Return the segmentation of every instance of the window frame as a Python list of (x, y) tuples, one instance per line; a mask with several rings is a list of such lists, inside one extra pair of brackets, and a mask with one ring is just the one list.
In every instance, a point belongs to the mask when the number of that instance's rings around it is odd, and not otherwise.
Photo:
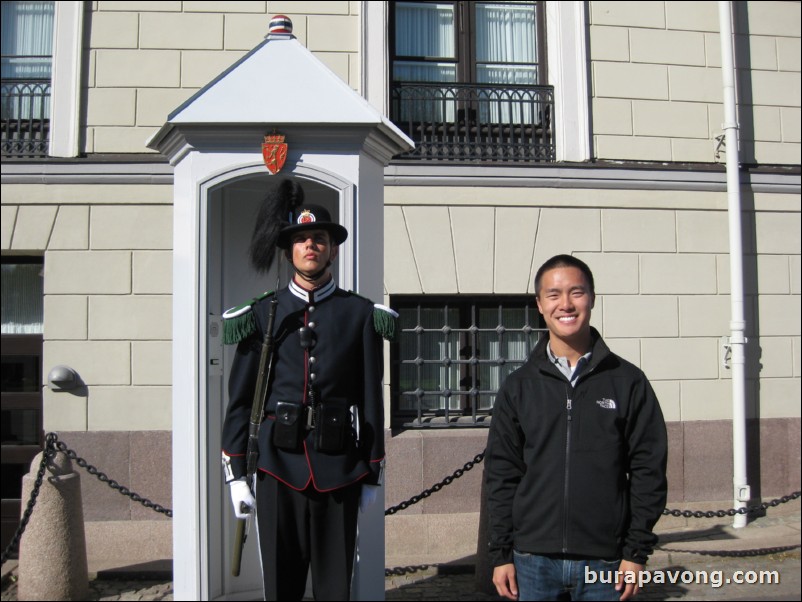
[[(417, 315), (414, 328), (400, 328), (400, 335), (390, 346), (391, 427), (396, 429), (421, 428), (489, 427), (492, 411), (492, 400), (489, 408), (477, 408), (482, 397), (495, 396), (501, 383), (511, 371), (523, 365), (542, 334), (547, 331), (533, 295), (391, 295), (390, 306), (403, 317), (403, 311), (427, 309), (443, 310), (444, 320), (449, 310), (457, 310), (459, 317), (457, 327), (433, 328), (422, 326)], [(435, 359), (420, 357), (420, 338), (416, 345), (416, 357), (401, 357), (403, 334), (424, 335), (443, 331), (444, 343), (452, 348), (455, 343), (459, 346), (459, 358)], [(510, 333), (526, 335), (520, 342), (527, 346), (523, 358), (503, 358), (487, 355), (487, 348), (483, 351), (477, 338), (495, 333), (498, 339), (486, 341), (491, 344), (497, 341), (499, 350), (512, 341), (504, 338)], [(438, 392), (431, 390), (424, 392), (421, 381), (427, 379), (423, 371), (426, 365), (450, 370), (455, 366), (459, 367), (459, 389), (451, 390), (440, 380)], [(493, 327), (481, 323), (480, 310), (494, 310), (524, 309), (524, 327), (507, 327), (502, 322)], [(415, 366), (414, 389), (401, 391), (403, 365)], [(498, 370), (495, 387), (481, 384), (481, 366)], [(444, 407), (424, 409), (424, 398), (439, 394), (446, 399)], [(417, 400), (412, 402), (413, 408), (402, 408), (402, 397), (416, 394)], [(460, 399), (459, 408), (450, 408), (452, 396)], [(499, 312), (499, 323), (504, 320)]]
[(4, 156), (2, 160), (25, 159), (45, 159), (49, 157), (77, 157), (80, 153), (80, 111), (84, 6), (84, 1), (56, 1), (54, 7), (52, 38), (51, 71), (48, 86), (50, 110), (41, 127), (46, 129), (46, 138), (40, 142), (47, 147), (34, 153), (12, 153)]
[(52, 76), (51, 81), (51, 121), (49, 157), (77, 157), (80, 153), (81, 126), (80, 115), (82, 67), (82, 49), (85, 3), (81, 1), (70, 1), (58, 0), (56, 4), (54, 30)]
[[(2, 442), (2, 462), (4, 478), (10, 478), (20, 472), (25, 475), (33, 459), (43, 448), (44, 442), (43, 417), (43, 333), (34, 334), (2, 334), (2, 356), (35, 358), (36, 372), (32, 390), (16, 390), (0, 391), (0, 408), (4, 411), (35, 411), (35, 425), (37, 441), (24, 441), (20, 443)], [(3, 497), (0, 501), (0, 522), (2, 526), (1, 540), (4, 549), (18, 526), (22, 500), (15, 497)], [(4, 255), (1, 263), (44, 265), (43, 257)], [(9, 427), (4, 420), (4, 427)]]
[[(588, 50), (588, 6), (580, 0), (568, 0), (559, 2), (545, 2), (547, 60), (548, 78), (554, 89), (554, 130), (556, 162), (586, 162), (592, 158), (590, 119), (590, 60)], [(390, 4), (386, 1), (362, 1), (361, 6), (361, 92), (368, 102), (385, 116), (389, 115), (390, 98), (388, 14)], [(504, 167), (486, 166), (484, 170), (505, 169)]]

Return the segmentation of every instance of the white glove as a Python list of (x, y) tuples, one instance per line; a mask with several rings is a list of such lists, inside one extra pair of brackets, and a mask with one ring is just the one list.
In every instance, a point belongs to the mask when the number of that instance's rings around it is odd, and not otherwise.
[(360, 495), (359, 508), (361, 512), (365, 512), (376, 500), (380, 488), (376, 486), (366, 484), (362, 486)]
[(238, 519), (245, 519), (249, 518), (255, 507), (255, 500), (249, 487), (245, 480), (236, 480), (229, 483), (231, 496), (235, 514)]

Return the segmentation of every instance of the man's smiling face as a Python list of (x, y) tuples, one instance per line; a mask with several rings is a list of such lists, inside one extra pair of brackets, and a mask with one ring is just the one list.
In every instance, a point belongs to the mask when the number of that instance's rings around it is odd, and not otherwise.
[(587, 337), (590, 330), (590, 318), (595, 298), (584, 275), (580, 269), (573, 267), (558, 267), (543, 273), (537, 299), (538, 309), (543, 316), (551, 335), (569, 344)]

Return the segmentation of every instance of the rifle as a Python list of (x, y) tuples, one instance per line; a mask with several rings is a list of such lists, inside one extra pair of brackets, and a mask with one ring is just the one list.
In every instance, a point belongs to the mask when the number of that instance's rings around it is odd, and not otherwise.
[[(258, 455), (258, 433), (262, 421), (271, 371), (274, 342), (273, 329), (277, 305), (277, 297), (275, 293), (271, 299), (267, 325), (261, 348), (259, 368), (257, 377), (249, 426), (246, 460), (246, 482), (253, 488), (253, 477), (255, 473)], [(247, 535), (247, 519), (237, 519), (237, 526), (235, 534), (231, 571), (233, 576), (238, 577), (240, 573), (242, 552)]]

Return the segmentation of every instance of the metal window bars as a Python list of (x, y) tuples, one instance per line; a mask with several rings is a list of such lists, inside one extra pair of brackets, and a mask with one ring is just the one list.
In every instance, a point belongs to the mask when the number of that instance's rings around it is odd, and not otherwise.
[(49, 146), (51, 83), (49, 79), (29, 79), (25, 80), (13, 79), (3, 79), (0, 83), (0, 147), (3, 158), (34, 158), (47, 156)]
[(401, 316), (401, 337), (394, 347), (393, 397), (394, 401), (393, 423), (397, 426), (416, 427), (488, 426), (495, 396), (504, 378), (526, 361), (542, 330), (537, 327), (537, 309), (526, 300), (512, 303), (475, 303), (455, 302), (439, 305), (424, 303), (396, 307)]

